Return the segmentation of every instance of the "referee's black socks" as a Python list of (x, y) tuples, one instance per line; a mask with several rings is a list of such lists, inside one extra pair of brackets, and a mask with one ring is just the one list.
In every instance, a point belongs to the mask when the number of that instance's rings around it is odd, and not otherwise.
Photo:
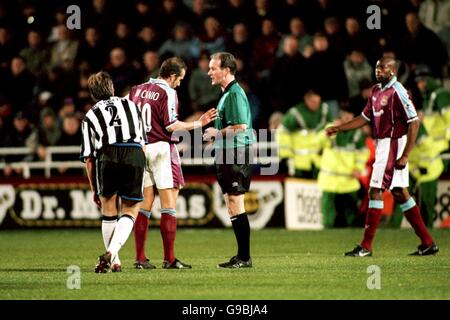
[(237, 254), (239, 258), (245, 261), (248, 261), (250, 257), (250, 227), (248, 217), (246, 213), (244, 213), (231, 217), (231, 221), (236, 238), (238, 246), (238, 252)]

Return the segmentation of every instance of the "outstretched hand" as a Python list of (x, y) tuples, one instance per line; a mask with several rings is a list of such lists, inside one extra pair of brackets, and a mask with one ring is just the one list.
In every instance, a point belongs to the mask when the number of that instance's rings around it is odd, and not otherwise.
[(325, 129), (325, 131), (327, 136), (331, 136), (336, 134), (340, 131), (339, 130), (338, 126), (332, 126)]
[(217, 118), (217, 111), (215, 108), (211, 108), (200, 117), (198, 121), (200, 121), (203, 127), (204, 126), (206, 125)]

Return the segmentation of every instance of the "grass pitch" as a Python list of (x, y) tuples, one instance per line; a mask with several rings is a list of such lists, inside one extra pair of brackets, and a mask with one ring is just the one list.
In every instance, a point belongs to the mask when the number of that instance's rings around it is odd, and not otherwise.
[[(104, 250), (100, 230), (60, 230), (0, 231), (0, 299), (101, 299), (208, 300), (212, 299), (227, 300), (241, 299), (263, 300), (267, 299), (284, 300), (315, 299), (450, 299), (450, 230), (433, 230), (433, 235), (441, 250), (437, 256), (419, 257), (406, 256), (419, 244), (412, 230), (379, 229), (375, 242), (373, 257), (359, 258), (342, 257), (342, 253), (351, 249), (361, 239), (362, 229), (314, 231), (288, 231), (281, 229), (269, 229), (252, 232), (252, 248), (253, 268), (232, 270), (217, 269), (215, 264), (226, 261), (235, 251), (235, 241), (232, 229), (210, 230), (196, 230), (178, 229), (175, 253), (180, 260), (193, 265), (192, 270), (165, 270), (160, 268), (162, 261), (162, 246), (159, 230), (152, 226), (147, 243), (147, 252), (149, 257), (159, 268), (154, 270), (135, 270), (132, 265), (134, 261), (134, 242), (131, 236), (120, 253), (123, 266), (123, 273), (94, 274), (93, 269), (97, 258)], [(367, 270), (370, 265), (379, 266), (381, 273), (381, 288), (370, 290), (367, 285), (369, 277), (374, 275)], [(74, 283), (66, 268), (74, 265), (80, 268), (80, 289), (67, 289), (67, 283)]]

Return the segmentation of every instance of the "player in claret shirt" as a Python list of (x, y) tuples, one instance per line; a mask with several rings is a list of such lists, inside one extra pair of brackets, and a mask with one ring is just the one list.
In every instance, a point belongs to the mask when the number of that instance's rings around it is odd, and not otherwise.
[(383, 58), (377, 61), (375, 70), (376, 78), (379, 83), (373, 87), (366, 106), (361, 115), (346, 123), (337, 126), (333, 126), (326, 129), (327, 135), (333, 135), (339, 132), (359, 128), (369, 122), (372, 128), (373, 135), (376, 140), (376, 152), (370, 184), (369, 196), (370, 200), (363, 240), (352, 251), (346, 252), (345, 256), (363, 257), (372, 255), (372, 243), (380, 220), (383, 207), (383, 193), (384, 189), (390, 189), (396, 201), (400, 206), (405, 216), (422, 242), (412, 255), (429, 255), (437, 253), (439, 249), (431, 237), (422, 219), (419, 208), (408, 192), (407, 188), (409, 183), (408, 168), (408, 156), (413, 148), (419, 128), (419, 120), (414, 106), (410, 99), (406, 90), (396, 78), (396, 63), (394, 59), (388, 58)]

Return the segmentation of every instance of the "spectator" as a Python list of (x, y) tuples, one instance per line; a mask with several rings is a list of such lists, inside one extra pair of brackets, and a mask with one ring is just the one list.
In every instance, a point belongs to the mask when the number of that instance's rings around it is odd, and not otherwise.
[(198, 63), (198, 67), (193, 71), (191, 76), (189, 80), (189, 94), (191, 101), (191, 107), (194, 113), (200, 112), (202, 113), (209, 109), (216, 104), (219, 98), (221, 92), (219, 87), (212, 86), (210, 77), (208, 75), (210, 55), (208, 51), (203, 51), (200, 56)]
[(94, 72), (102, 69), (105, 63), (107, 57), (105, 49), (105, 45), (101, 38), (100, 31), (96, 28), (91, 26), (86, 28), (83, 39), (80, 45), (77, 56), (77, 62), (79, 63), (82, 70), (88, 70)]
[(159, 50), (158, 53), (160, 57), (167, 55), (170, 56), (176, 56), (188, 61), (191, 62), (199, 57), (199, 46), (198, 39), (194, 39), (191, 33), (190, 26), (184, 22), (180, 22), (175, 25), (173, 32), (173, 37), (165, 41)]
[(249, 66), (252, 58), (252, 40), (251, 40), (247, 24), (243, 22), (237, 22), (233, 27), (232, 32), (232, 36), (229, 40), (227, 44), (227, 48), (228, 52), (232, 53), (234, 56), (239, 58), (243, 61), (246, 66)]
[(10, 73), (6, 81), (2, 87), (0, 87), (0, 92), (3, 91), (3, 95), (7, 97), (10, 102), (11, 102), (13, 110), (23, 110), (29, 107), (31, 103), (33, 97), (34, 89), (36, 82), (35, 78), (31, 72), (26, 69), (25, 61), (22, 57), (17, 56), (12, 59), (10, 69)]
[(73, 40), (71, 36), (71, 31), (67, 29), (66, 24), (61, 24), (56, 27), (57, 34), (57, 38), (52, 47), (51, 52), (51, 58), (50, 62), (51, 66), (56, 67), (61, 66), (65, 60), (74, 61), (77, 55), (78, 49), (79, 44), (77, 40)]
[(38, 129), (38, 140), (37, 155), (39, 160), (45, 160), (47, 152), (46, 151), (46, 147), (51, 146), (55, 146), (59, 140), (61, 136), (61, 129), (58, 124), (56, 116), (54, 112), (51, 108), (47, 107), (41, 111), (40, 116), (40, 121)]
[(128, 87), (135, 83), (137, 76), (136, 71), (132, 64), (129, 61), (124, 48), (116, 47), (110, 51), (110, 60), (109, 64), (106, 69), (111, 76), (113, 80), (115, 91), (118, 96), (123, 96), (125, 92), (129, 92)]
[[(34, 158), (33, 154), (37, 146), (37, 131), (33, 128), (28, 119), (23, 111), (20, 111), (15, 114), (13, 122), (13, 126), (11, 130), (2, 138), (4, 139), (3, 146), (6, 147), (27, 147), (32, 149), (31, 153), (25, 156), (21, 155), (9, 155), (5, 157), (6, 163), (26, 161), (30, 161)], [(20, 175), (23, 171), (20, 169), (13, 169), (8, 166), (4, 168), (4, 176), (10, 176), (14, 174)]]
[(306, 89), (309, 76), (308, 75), (308, 70), (305, 58), (300, 54), (299, 49), (298, 41), (294, 36), (290, 35), (284, 38), (283, 49), (283, 55), (276, 59), (271, 69), (270, 79), (271, 99), (273, 109), (284, 113), (290, 107), (303, 98)]
[(28, 47), (22, 49), (19, 54), (24, 60), (26, 64), (27, 69), (34, 74), (35, 77), (38, 78), (44, 77), (47, 71), (48, 66), (50, 59), (50, 51), (45, 46), (42, 41), (42, 37), (41, 33), (35, 30), (29, 31), (27, 37)]
[(290, 21), (289, 25), (289, 29), (290, 33), (283, 35), (283, 36), (279, 44), (278, 49), (277, 56), (282, 56), (283, 52), (284, 39), (288, 36), (293, 36), (297, 39), (298, 43), (299, 51), (302, 53), (307, 45), (312, 45), (312, 36), (306, 33), (305, 27), (303, 21), (298, 17), (293, 17)]
[(332, 122), (332, 118), (326, 103), (322, 102), (321, 96), (318, 93), (311, 90), (306, 93), (303, 101), (289, 109), (283, 117), (282, 124), (277, 131), (277, 137), (280, 147), (280, 158), (294, 159), (289, 172), (296, 177), (308, 179), (316, 179), (320, 162), (320, 152), (318, 144), (318, 140), (320, 132), (324, 128), (326, 124)]
[(359, 84), (363, 79), (372, 79), (372, 75), (373, 71), (361, 49), (353, 49), (347, 57), (344, 62), (344, 69), (347, 80), (349, 93), (349, 97), (351, 98), (359, 94), (360, 91)]
[(426, 0), (421, 3), (419, 11), (419, 15), (420, 19), (424, 25), (426, 27), (435, 33), (440, 37), (442, 41), (447, 47), (447, 56), (450, 56), (450, 0)]
[(320, 93), (324, 101), (329, 105), (331, 114), (335, 119), (339, 113), (339, 102), (348, 99), (347, 77), (346, 78), (342, 62), (337, 56), (330, 51), (328, 40), (324, 34), (317, 33), (314, 37), (314, 52), (310, 59), (311, 75), (311, 86)]
[(411, 65), (424, 64), (430, 67), (433, 77), (441, 78), (443, 74), (443, 69), (447, 64), (448, 58), (446, 49), (437, 35), (421, 23), (418, 17), (417, 13), (411, 12), (405, 16), (407, 31), (399, 43), (399, 57)]
[[(351, 131), (338, 133), (336, 139), (326, 138), (323, 130), (321, 134), (324, 144), (320, 166), (320, 171), (318, 177), (318, 185), (322, 192), (321, 203), (321, 209), (324, 228), (353, 226), (358, 208), (357, 193), (360, 188), (360, 184), (358, 178), (364, 169), (369, 153), (365, 146), (365, 137), (360, 129)], [(354, 114), (348, 110), (342, 110), (339, 117), (335, 122), (335, 126), (354, 119)]]
[(204, 32), (199, 36), (200, 41), (200, 45), (203, 50), (206, 50), (212, 53), (220, 52), (225, 50), (225, 38), (224, 34), (222, 30), (222, 26), (217, 18), (213, 16), (208, 16), (204, 22)]
[(158, 54), (154, 51), (146, 51), (143, 56), (144, 71), (142, 79), (143, 82), (147, 81), (149, 78), (153, 78), (157, 77), (159, 73), (160, 61)]
[(252, 68), (256, 74), (256, 78), (260, 80), (267, 79), (273, 64), (276, 58), (276, 52), (280, 39), (280, 35), (279, 35), (273, 20), (269, 18), (264, 18), (261, 24), (261, 36), (256, 39), (254, 43), (252, 58), (253, 67)]

